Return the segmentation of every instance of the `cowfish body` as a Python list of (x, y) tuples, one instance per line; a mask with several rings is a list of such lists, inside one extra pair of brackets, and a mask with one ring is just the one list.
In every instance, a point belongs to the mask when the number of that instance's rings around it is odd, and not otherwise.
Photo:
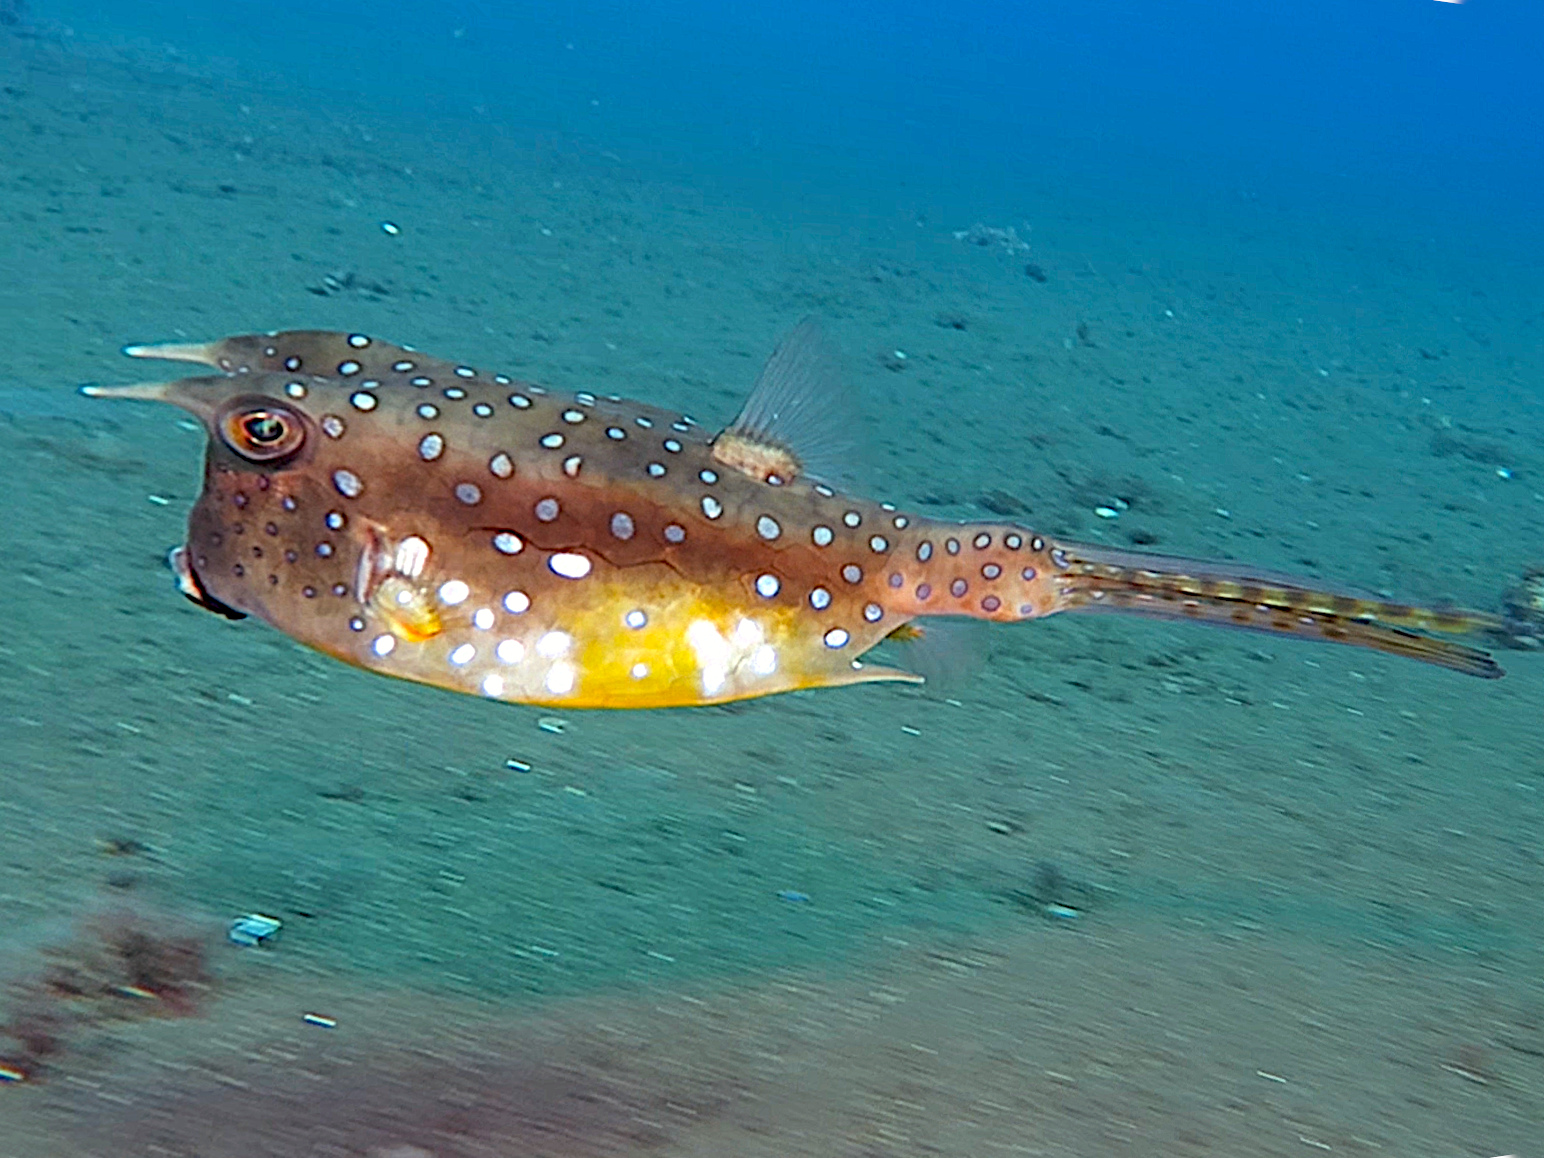
[[(883, 606), (885, 541), (906, 518), (799, 477), (774, 485), (713, 459), (711, 434), (682, 416), (629, 402), (546, 390), (355, 335), (291, 333), (230, 339), (204, 348), (160, 348), (157, 356), (200, 357), (225, 372), (165, 385), (156, 396), (197, 414), (210, 432), (204, 488), (190, 516), (185, 576), (208, 601), (264, 620), (309, 646), (377, 672), (513, 701), (585, 706), (643, 707), (709, 703), (805, 687), (911, 677), (854, 660), (907, 617)], [(285, 423), (272, 458), (254, 458), (247, 423)]]
[(200, 604), (231, 616), (254, 615), (308, 646), (378, 673), (503, 700), (577, 707), (653, 707), (707, 704), (802, 688), (919, 677), (862, 662), (865, 652), (918, 616), (961, 615), (1009, 622), (1074, 609), (1111, 609), (1357, 643), (1486, 676), (1500, 673), (1483, 654), (1414, 631), (1472, 629), (1483, 617), (1372, 602), (1208, 565), (1056, 543), (1023, 527), (937, 522), (839, 493), (831, 484), (842, 439), (828, 402), (830, 357), (808, 322), (774, 354), (738, 422), (717, 436), (678, 414), (592, 393), (559, 393), (356, 334), (304, 331), (234, 337), (205, 345), (130, 348), (130, 354), (210, 364), (218, 374), (87, 393), (171, 402), (200, 418), (209, 436), (203, 490), (190, 515), (187, 544), (173, 555), (183, 592)]

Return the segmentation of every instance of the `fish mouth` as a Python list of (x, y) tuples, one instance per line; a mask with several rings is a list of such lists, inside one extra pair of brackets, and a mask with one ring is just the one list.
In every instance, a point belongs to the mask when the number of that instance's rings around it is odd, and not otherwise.
[(220, 601), (209, 593), (192, 567), (188, 549), (185, 545), (173, 548), (167, 554), (166, 563), (174, 576), (177, 588), (182, 595), (197, 606), (230, 620), (240, 620), (247, 617), (246, 613), (239, 611)]

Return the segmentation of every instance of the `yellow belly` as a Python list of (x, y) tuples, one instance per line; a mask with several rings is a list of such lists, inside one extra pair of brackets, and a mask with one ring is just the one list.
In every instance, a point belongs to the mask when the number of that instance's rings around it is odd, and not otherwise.
[(867, 639), (836, 649), (811, 632), (806, 616), (790, 606), (750, 606), (686, 583), (640, 585), (617, 577), (574, 587), (572, 598), (555, 599), (551, 590), (535, 605), (506, 592), (447, 592), (447, 581), (434, 575), (409, 586), (399, 579), (380, 586), (347, 650), (331, 650), (342, 659), (378, 673), (504, 701), (576, 708), (645, 708), (712, 704), (797, 689), (911, 677), (856, 660)]

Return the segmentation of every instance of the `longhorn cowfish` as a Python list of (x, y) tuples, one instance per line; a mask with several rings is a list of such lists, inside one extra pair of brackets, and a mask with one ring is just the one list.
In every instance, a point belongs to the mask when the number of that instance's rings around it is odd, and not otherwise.
[(1267, 572), (1065, 541), (1013, 524), (944, 522), (843, 493), (853, 425), (833, 351), (812, 321), (793, 330), (768, 361), (737, 420), (716, 434), (685, 416), (610, 396), (549, 390), (359, 334), (299, 331), (230, 337), (213, 343), (128, 347), (130, 356), (202, 363), (214, 373), (151, 384), (83, 388), (90, 396), (170, 402), (198, 418), (208, 435), (203, 491), (191, 511), (186, 544), (170, 557), (184, 595), (232, 619), (252, 614), (306, 645), (370, 671), (498, 700), (575, 707), (637, 708), (710, 704), (798, 689), (921, 677), (862, 658), (886, 637), (915, 637), (931, 617), (960, 616), (1003, 623), (1095, 609), (1199, 621), (1366, 647), (1489, 678), (1503, 674), (1486, 653), (1432, 635), (1487, 629), (1494, 621), (1479, 613), (1414, 607), (1324, 590)]

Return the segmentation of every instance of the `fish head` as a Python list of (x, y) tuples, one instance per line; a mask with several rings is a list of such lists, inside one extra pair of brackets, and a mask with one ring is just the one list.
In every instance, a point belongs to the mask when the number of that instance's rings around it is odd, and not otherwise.
[[(189, 514), (186, 543), (168, 557), (182, 593), (200, 606), (230, 618), (255, 615), (307, 643), (335, 654), (349, 649), (347, 612), (376, 581), (385, 544), (380, 524), (358, 509), (368, 478), (377, 494), (389, 494), (388, 466), (402, 462), (391, 432), (406, 425), (389, 414), (366, 416), (357, 392), (331, 379), (258, 373), (193, 377), (159, 383), (85, 388), (90, 396), (161, 402), (180, 408), (198, 420), (207, 435), (203, 487)], [(373, 416), (371, 438), (350, 429), (351, 422)]]

